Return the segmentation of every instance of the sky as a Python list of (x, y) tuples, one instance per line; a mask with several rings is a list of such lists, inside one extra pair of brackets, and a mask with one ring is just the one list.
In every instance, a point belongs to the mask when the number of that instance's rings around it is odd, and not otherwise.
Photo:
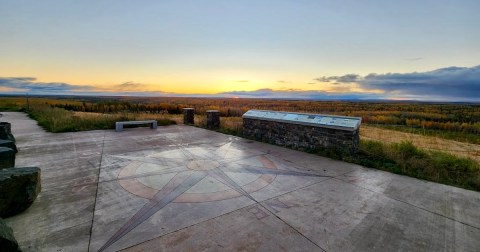
[(480, 0), (404, 0), (400, 1), (344, 0), (244, 0), (238, 1), (216, 0), (104, 0), (100, 1), (86, 0), (0, 0), (0, 94), (54, 94), (180, 96), (189, 96), (324, 99), (375, 99), (480, 102)]

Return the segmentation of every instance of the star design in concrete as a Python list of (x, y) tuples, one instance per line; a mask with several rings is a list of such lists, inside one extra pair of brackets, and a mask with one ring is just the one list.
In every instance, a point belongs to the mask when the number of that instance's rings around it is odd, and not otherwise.
[(277, 175), (319, 177), (327, 177), (317, 174), (289, 169), (279, 169), (276, 163), (271, 160), (266, 153), (249, 153), (232, 146), (232, 141), (215, 148), (210, 148), (179, 146), (176, 149), (151, 153), (145, 156), (131, 155), (114, 155), (110, 157), (131, 162), (121, 170), (117, 178), (121, 186), (131, 193), (150, 200), (139, 210), (119, 229), (108, 240), (98, 251), (103, 251), (116, 242), (170, 203), (191, 203), (215, 201), (240, 197), (244, 197), (255, 203), (259, 202), (250, 194), (267, 186), (274, 181)]

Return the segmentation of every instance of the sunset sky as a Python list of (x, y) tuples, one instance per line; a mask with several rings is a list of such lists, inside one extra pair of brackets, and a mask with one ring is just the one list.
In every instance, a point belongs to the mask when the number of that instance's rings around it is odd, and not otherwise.
[(48, 0), (0, 0), (0, 94), (64, 94), (173, 95), (301, 98), (312, 99), (407, 99), (453, 101), (480, 101), (480, 0), (418, 0), (414, 1), (304, 0), (251, 0), (228, 1), (196, 0), (129, 1), (117, 0), (88, 1)]

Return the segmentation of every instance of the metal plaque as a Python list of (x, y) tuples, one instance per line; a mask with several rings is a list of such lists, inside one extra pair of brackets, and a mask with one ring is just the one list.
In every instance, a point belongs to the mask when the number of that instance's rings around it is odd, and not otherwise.
[(290, 123), (308, 125), (312, 126), (334, 128), (338, 128), (346, 130), (355, 130), (359, 128), (361, 122), (361, 118), (359, 117), (335, 116), (333, 115), (309, 114), (305, 113), (283, 112), (279, 111), (257, 110), (249, 110), (242, 116), (245, 118), (273, 121), (285, 122)]

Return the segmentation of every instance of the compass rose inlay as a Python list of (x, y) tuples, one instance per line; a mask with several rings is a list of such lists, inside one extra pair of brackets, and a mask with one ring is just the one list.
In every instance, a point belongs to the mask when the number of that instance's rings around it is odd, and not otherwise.
[(180, 147), (176, 149), (157, 152), (144, 156), (130, 155), (111, 155), (110, 157), (130, 162), (119, 171), (117, 179), (122, 188), (135, 195), (150, 200), (131, 217), (121, 228), (117, 230), (99, 250), (102, 252), (170, 203), (197, 203), (217, 201), (239, 197), (245, 197), (254, 203), (258, 203), (251, 194), (266, 187), (276, 179), (277, 175), (323, 177), (322, 175), (294, 170), (279, 169), (276, 163), (269, 158), (267, 153), (252, 152), (232, 146), (232, 141), (219, 147)]

